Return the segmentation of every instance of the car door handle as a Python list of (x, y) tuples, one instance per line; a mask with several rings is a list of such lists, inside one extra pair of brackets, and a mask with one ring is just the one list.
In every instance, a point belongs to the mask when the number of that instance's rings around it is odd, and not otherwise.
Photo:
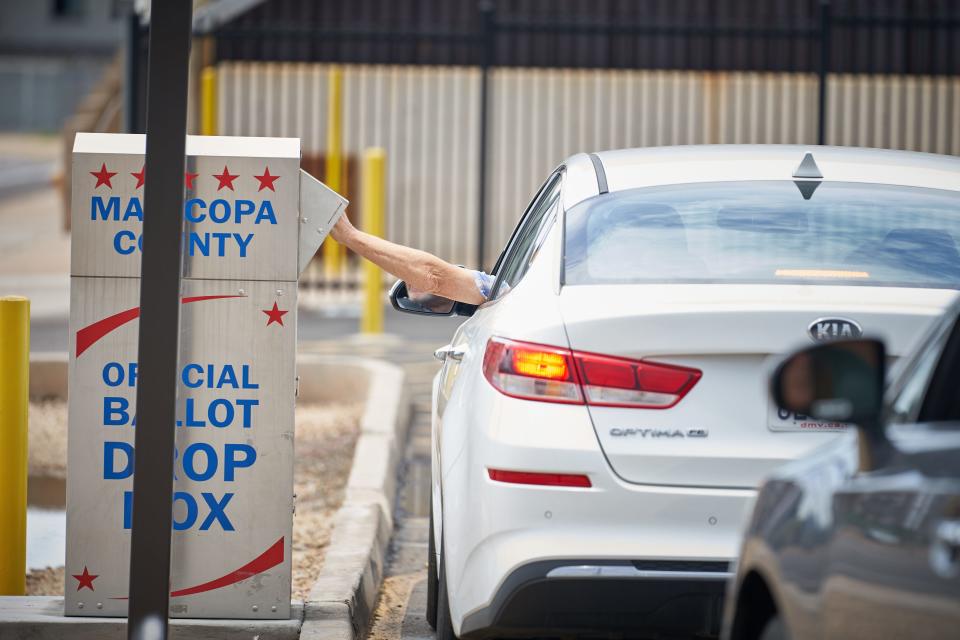
[(466, 350), (456, 348), (451, 345), (447, 345), (438, 349), (434, 353), (434, 357), (441, 361), (445, 361), (447, 358), (458, 361), (462, 360)]

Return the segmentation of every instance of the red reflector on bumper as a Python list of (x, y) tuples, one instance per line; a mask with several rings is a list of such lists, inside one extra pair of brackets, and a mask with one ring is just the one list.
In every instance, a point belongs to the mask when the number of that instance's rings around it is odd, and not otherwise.
[(563, 474), (509, 471), (493, 469), (488, 469), (489, 478), (494, 481), (517, 484), (588, 488), (592, 486), (588, 476), (581, 474)]

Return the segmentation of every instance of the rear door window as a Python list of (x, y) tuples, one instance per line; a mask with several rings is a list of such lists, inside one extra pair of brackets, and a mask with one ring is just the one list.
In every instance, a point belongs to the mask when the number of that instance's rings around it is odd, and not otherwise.
[(848, 285), (960, 288), (960, 192), (886, 185), (823, 182), (811, 193), (792, 182), (749, 182), (700, 183), (628, 190), (595, 197), (572, 208), (566, 215), (565, 284), (673, 282), (710, 283), (806, 283)]
[(500, 297), (519, 282), (525, 274), (536, 252), (555, 218), (559, 199), (562, 175), (559, 171), (551, 177), (531, 204), (505, 253), (497, 275), (497, 279), (491, 294), (491, 300)]

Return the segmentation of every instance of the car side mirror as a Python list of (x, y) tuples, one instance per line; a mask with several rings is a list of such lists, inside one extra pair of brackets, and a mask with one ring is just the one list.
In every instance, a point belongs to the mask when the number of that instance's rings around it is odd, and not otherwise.
[(433, 316), (472, 315), (477, 306), (460, 303), (450, 299), (430, 294), (411, 295), (406, 284), (403, 280), (397, 280), (390, 290), (389, 295), (392, 306), (397, 310), (402, 312), (423, 315)]
[(816, 420), (856, 424), (860, 434), (861, 470), (872, 470), (885, 463), (891, 449), (881, 423), (886, 366), (886, 351), (883, 341), (872, 339), (830, 341), (796, 352), (785, 359), (777, 368), (771, 380), (771, 393), (774, 401), (780, 408), (809, 416)]

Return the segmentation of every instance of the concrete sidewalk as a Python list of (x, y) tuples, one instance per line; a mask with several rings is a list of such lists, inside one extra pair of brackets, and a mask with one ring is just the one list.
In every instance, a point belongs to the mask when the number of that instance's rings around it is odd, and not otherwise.
[(62, 140), (59, 134), (42, 134), (6, 132), (0, 134), (0, 159), (5, 159), (23, 161), (43, 161), (51, 163), (59, 169), (61, 162), (61, 148)]
[(0, 134), (0, 295), (24, 295), (31, 299), (32, 317), (40, 320), (65, 317), (69, 314), (69, 288), (70, 244), (69, 235), (62, 230), (63, 212), (59, 193), (51, 180), (60, 170), (61, 141), (58, 136), (38, 135)]
[(62, 231), (61, 206), (58, 194), (53, 187), (48, 186), (40, 189), (0, 198), (0, 295), (23, 295), (31, 298), (31, 314), (33, 319), (66, 318), (69, 314), (70, 235)]
[[(63, 597), (26, 596), (0, 598), (0, 626), (4, 625), (12, 638), (55, 640), (63, 639), (78, 640), (122, 640), (127, 638), (127, 618), (64, 617), (63, 612)], [(289, 620), (271, 620), (171, 619), (169, 640), (233, 640), (237, 638), (255, 638), (259, 640), (297, 640), (305, 607), (300, 603), (295, 603)]]
[(61, 137), (56, 135), (23, 134), (11, 133), (0, 133), (0, 198), (40, 187), (49, 186), (61, 170)]

